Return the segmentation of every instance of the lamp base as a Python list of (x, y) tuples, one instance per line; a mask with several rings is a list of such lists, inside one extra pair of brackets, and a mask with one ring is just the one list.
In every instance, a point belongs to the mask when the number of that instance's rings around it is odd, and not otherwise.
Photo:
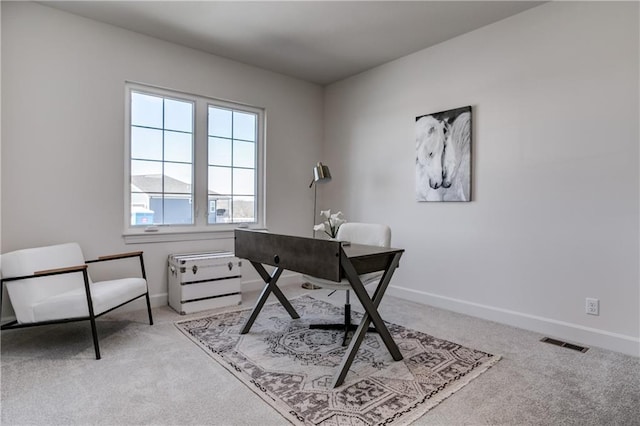
[(307, 282), (306, 282), (302, 284), (301, 287), (308, 290), (314, 290), (321, 289), (322, 287), (314, 285), (314, 284)]

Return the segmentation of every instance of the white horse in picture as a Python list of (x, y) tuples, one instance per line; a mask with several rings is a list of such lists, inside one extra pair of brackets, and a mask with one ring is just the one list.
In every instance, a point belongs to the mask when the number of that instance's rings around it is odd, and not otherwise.
[(442, 159), (444, 151), (445, 137), (445, 123), (431, 116), (422, 116), (416, 122), (416, 197), (418, 201), (439, 201), (443, 199), (440, 189), (443, 183), (443, 178)]
[(446, 188), (443, 195), (443, 201), (470, 201), (470, 151), (471, 129), (471, 116), (470, 112), (464, 112), (455, 119), (449, 130), (445, 143), (445, 148), (442, 165), (443, 187)]

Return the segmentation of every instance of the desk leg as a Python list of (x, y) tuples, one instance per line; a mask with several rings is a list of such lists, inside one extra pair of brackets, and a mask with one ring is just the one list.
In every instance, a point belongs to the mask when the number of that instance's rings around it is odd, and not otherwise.
[[(393, 274), (398, 265), (401, 254), (397, 253), (394, 257), (385, 271), (384, 274), (374, 292), (373, 299), (370, 299), (356, 272), (350, 262), (346, 265), (345, 271), (350, 280), (353, 289), (360, 301), (371, 320), (393, 358), (397, 361), (403, 358), (399, 350), (377, 310), (387, 288)], [(352, 271), (347, 272), (348, 268)]]
[(351, 284), (353, 289), (366, 311), (360, 324), (355, 332), (339, 367), (339, 371), (334, 378), (332, 385), (334, 388), (340, 386), (343, 382), (372, 321), (378, 332), (394, 360), (398, 361), (404, 359), (400, 351), (379, 314), (377, 308), (380, 303), (392, 276), (398, 265), (401, 254), (396, 254), (385, 271), (382, 278), (373, 295), (373, 300), (370, 299), (352, 264), (344, 253), (342, 253), (342, 263), (344, 271)]
[(249, 331), (263, 307), (271, 292), (274, 294), (293, 319), (298, 319), (299, 315), (277, 286), (277, 281), (284, 269), (278, 267), (273, 270), (272, 275), (268, 274), (262, 264), (252, 261), (251, 263), (265, 282), (265, 285), (249, 317), (246, 321), (241, 331), (241, 334), (247, 334)]
[(340, 386), (343, 382), (362, 342), (365, 336), (371, 321), (368, 315), (365, 314), (365, 316), (352, 336), (350, 343), (340, 364), (338, 372), (334, 377), (331, 387), (333, 388)]

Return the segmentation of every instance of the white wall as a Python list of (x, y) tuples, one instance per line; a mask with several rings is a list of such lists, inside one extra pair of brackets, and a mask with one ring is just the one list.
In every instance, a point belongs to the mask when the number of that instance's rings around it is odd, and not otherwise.
[[(319, 86), (85, 19), (34, 3), (2, 3), (2, 208), (2, 252), (27, 247), (70, 241), (80, 242), (88, 259), (103, 254), (143, 249), (154, 304), (166, 304), (166, 260), (169, 253), (213, 249), (232, 249), (232, 239), (209, 241), (125, 245), (123, 240), (124, 172), (124, 84), (127, 80), (244, 103), (266, 108), (268, 124), (266, 157), (267, 225), (273, 231), (302, 234), (310, 230), (313, 195), (306, 185), (319, 155), (322, 137), (323, 91)], [(258, 276), (249, 268), (244, 268), (248, 278)], [(300, 216), (299, 211), (310, 212)]]
[[(411, 299), (507, 323), (578, 342), (639, 355), (639, 106), (638, 3), (552, 2), (329, 86), (325, 95), (325, 139), (323, 156), (333, 175), (333, 182), (323, 187), (321, 207), (342, 210), (350, 221), (386, 221), (393, 229), (393, 245), (407, 249), (389, 292)], [(415, 147), (414, 122), (416, 116), (468, 105), (473, 106), (473, 201), (469, 203), (417, 203), (414, 196)], [(585, 315), (585, 297), (600, 298), (600, 316)]]

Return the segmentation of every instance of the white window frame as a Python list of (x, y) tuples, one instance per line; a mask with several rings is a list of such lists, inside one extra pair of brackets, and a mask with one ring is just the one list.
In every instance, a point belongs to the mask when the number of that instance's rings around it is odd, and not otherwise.
[[(234, 229), (239, 227), (254, 229), (264, 229), (266, 225), (265, 210), (265, 134), (266, 112), (263, 108), (167, 89), (127, 81), (125, 85), (124, 190), (124, 229), (123, 236), (126, 243), (139, 243), (228, 238), (232, 238)], [(180, 100), (194, 102), (194, 118), (193, 175), (194, 205), (193, 210), (194, 224), (138, 226), (131, 226), (131, 92), (138, 92)], [(209, 208), (208, 191), (208, 106), (214, 106), (256, 114), (257, 119), (255, 185), (256, 223), (208, 223)]]

